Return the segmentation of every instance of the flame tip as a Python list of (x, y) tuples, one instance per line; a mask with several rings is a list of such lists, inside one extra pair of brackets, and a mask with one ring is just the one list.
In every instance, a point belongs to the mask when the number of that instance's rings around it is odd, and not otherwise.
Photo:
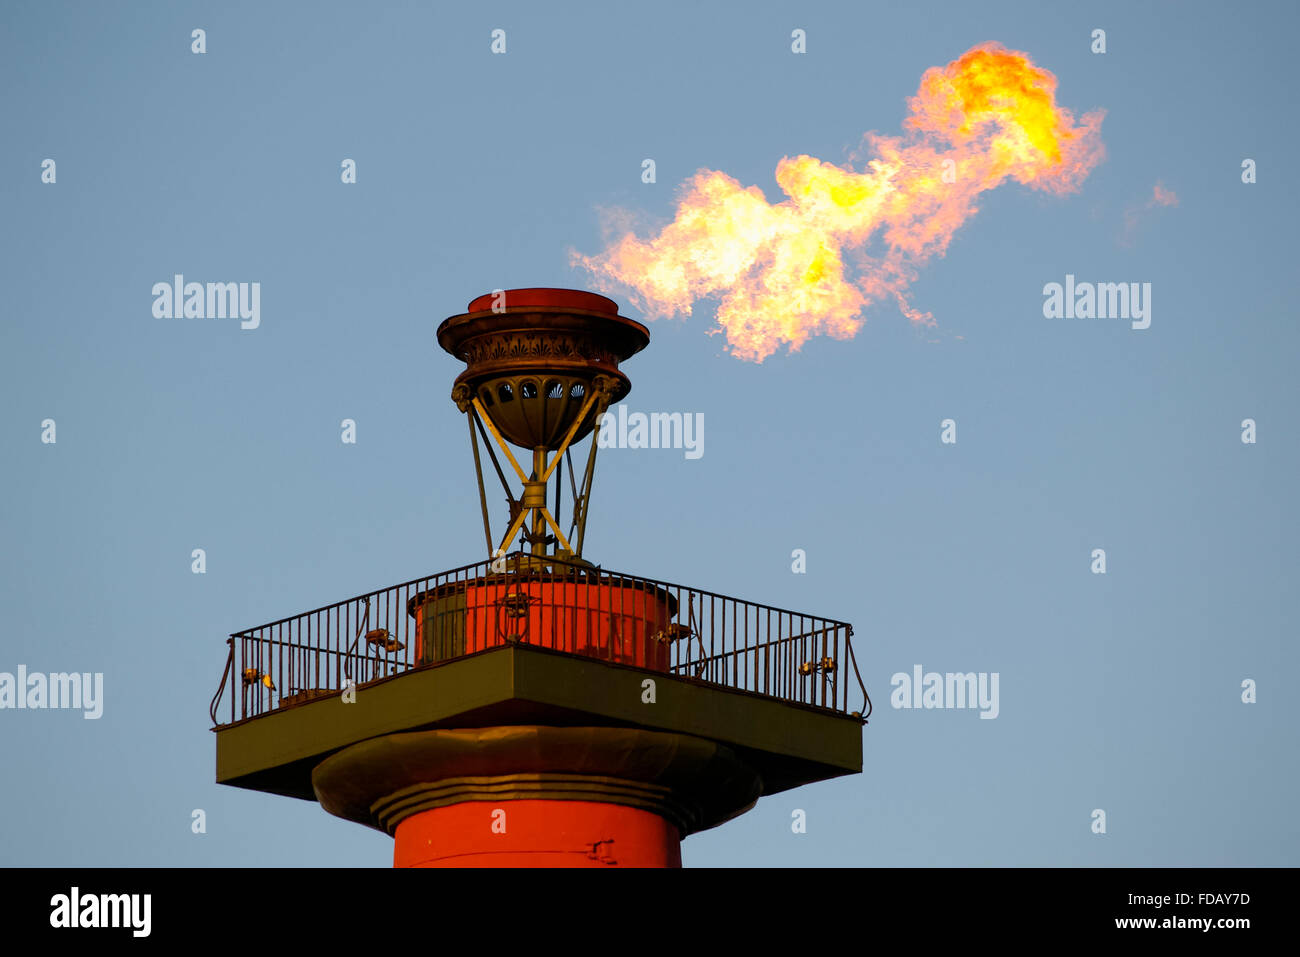
[[(932, 315), (912, 307), (905, 295), (921, 264), (944, 255), (953, 235), (977, 210), (976, 197), (1008, 180), (1056, 194), (1075, 192), (1105, 154), (1099, 131), (1105, 111), (1086, 112), (1079, 120), (1055, 101), (1057, 78), (1023, 53), (992, 40), (974, 46), (950, 63), (925, 69), (898, 137), (866, 132), (861, 140), (874, 154), (859, 172), (856, 153), (842, 167), (806, 154), (781, 157), (773, 175), (785, 198), (772, 204), (757, 184), (746, 186), (724, 172), (701, 168), (679, 185), (675, 219), (643, 241), (628, 229), (602, 253), (579, 260), (596, 278), (626, 286), (646, 317), (692, 314), (692, 302), (719, 295), (714, 333), (725, 333), (729, 354), (759, 363), (783, 347), (796, 353), (811, 334), (851, 339), (864, 323), (863, 310), (883, 298), (892, 298), (912, 323), (936, 326)], [(878, 235), (886, 245), (883, 256), (872, 258), (861, 251)], [(848, 251), (860, 253), (856, 279), (847, 275), (843, 258)]]

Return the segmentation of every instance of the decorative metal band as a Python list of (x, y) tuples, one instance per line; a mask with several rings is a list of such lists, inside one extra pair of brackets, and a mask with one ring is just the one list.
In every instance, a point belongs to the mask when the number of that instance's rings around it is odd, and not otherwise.
[(402, 820), (421, 811), (469, 801), (532, 799), (606, 802), (644, 809), (668, 819), (684, 835), (718, 825), (752, 807), (764, 790), (759, 775), (725, 745), (688, 735), (623, 727), (562, 727), (518, 725), (396, 733), (356, 743), (323, 760), (312, 772), (313, 789), (322, 807), (330, 813), (392, 834)]
[(438, 339), (443, 349), (474, 366), (476, 362), (498, 358), (531, 359), (541, 357), (562, 357), (574, 359), (592, 359), (614, 365), (644, 348), (649, 338), (646, 327), (620, 316), (580, 309), (539, 307), (513, 309), (501, 314), (483, 312), (450, 317), (439, 326)]
[(617, 367), (618, 356), (608, 345), (593, 336), (571, 335), (530, 330), (503, 330), (468, 339), (461, 348), (461, 357), (472, 367), (490, 360), (556, 358), (598, 362)]
[(690, 802), (675, 798), (671, 789), (665, 786), (604, 776), (573, 774), (513, 774), (497, 776), (453, 778), (434, 783), (412, 785), (379, 799), (370, 806), (378, 827), (393, 835), (402, 821), (421, 812), (470, 801), (491, 802), (522, 800), (582, 801), (622, 805), (658, 814), (674, 825), (683, 837), (700, 828), (702, 811)]

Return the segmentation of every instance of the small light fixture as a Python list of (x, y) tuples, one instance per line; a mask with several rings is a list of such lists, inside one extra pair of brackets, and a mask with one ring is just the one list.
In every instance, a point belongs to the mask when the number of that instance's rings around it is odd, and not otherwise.
[(245, 668), (242, 673), (243, 682), (245, 686), (251, 685), (260, 681), (266, 688), (273, 691), (276, 690), (269, 674), (265, 674), (254, 668)]
[(368, 644), (379, 646), (386, 652), (391, 652), (404, 650), (404, 643), (392, 636), (388, 629), (380, 628), (366, 632), (365, 639)]
[[(508, 643), (514, 645), (527, 640), (528, 621), (531, 605), (536, 599), (526, 592), (513, 590), (505, 593), (496, 603), (500, 616), (498, 628), (499, 635)], [(503, 619), (510, 619), (509, 623)]]
[(515, 619), (521, 619), (527, 617), (530, 604), (532, 600), (531, 596), (523, 592), (512, 591), (505, 594), (498, 604), (506, 616)]
[(798, 670), (801, 675), (806, 677), (816, 673), (829, 674), (834, 673), (836, 667), (834, 658), (827, 656), (815, 662), (811, 661), (804, 662), (800, 664)]
[(652, 640), (663, 643), (667, 643), (690, 638), (694, 633), (691, 627), (687, 625), (678, 623), (671, 623), (664, 629), (652, 636)]

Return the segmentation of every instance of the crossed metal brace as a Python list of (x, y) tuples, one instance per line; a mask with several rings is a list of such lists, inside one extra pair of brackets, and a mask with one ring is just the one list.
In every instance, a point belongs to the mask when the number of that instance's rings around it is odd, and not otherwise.
[[(574, 487), (569, 449), (575, 435), (595, 407), (597, 422), (607, 409), (614, 395), (615, 381), (605, 375), (594, 376), (582, 407), (549, 460), (547, 447), (536, 447), (531, 476), (524, 471), (479, 399), (465, 383), (457, 384), (451, 398), (467, 416), (478, 484), (487, 546), (490, 555), (505, 556), (531, 515), (531, 530), (524, 530), (524, 537), (532, 546), (534, 555), (544, 555), (547, 543), (556, 542), (561, 557), (580, 558), (584, 542), (587, 512), (598, 441), (593, 437), (581, 487)], [(510, 507), (511, 521), (505, 534), (494, 550), (479, 448), (480, 435), (506, 493)], [(568, 536), (562, 531), (554, 514), (547, 506), (546, 491), (550, 479), (563, 459), (569, 458), (574, 513)], [(516, 499), (493, 448), (486, 436), (489, 431), (523, 485), (523, 494)], [(557, 481), (555, 512), (559, 512), (560, 488)], [(569, 542), (577, 529), (576, 550)], [(549, 527), (554, 538), (545, 533)]]

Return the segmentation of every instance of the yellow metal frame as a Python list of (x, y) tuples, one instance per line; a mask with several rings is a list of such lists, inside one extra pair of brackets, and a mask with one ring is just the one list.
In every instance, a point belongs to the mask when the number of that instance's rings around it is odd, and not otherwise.
[[(504, 557), (531, 514), (535, 533), (540, 534), (547, 525), (555, 535), (557, 545), (568, 554), (580, 557), (581, 535), (579, 539), (579, 552), (575, 553), (569, 541), (546, 505), (546, 487), (560, 460), (570, 446), (579, 428), (594, 406), (599, 405), (602, 411), (608, 406), (609, 389), (598, 385), (590, 390), (580, 410), (548, 464), (546, 447), (534, 450), (534, 475), (540, 474), (540, 478), (532, 479), (525, 472), (477, 396), (473, 396), (465, 408), (466, 413), (485, 425), (525, 488), (525, 494), (520, 500), (520, 506), (495, 552), (494, 557)], [(593, 436), (593, 447), (584, 486), (580, 529), (585, 532), (586, 498), (590, 491), (589, 486), (597, 439)], [(477, 456), (477, 443), (471, 422), (471, 438), (474, 443), (481, 497), (483, 493), (481, 468)], [(539, 484), (541, 504), (524, 504), (525, 499), (536, 499)], [(535, 553), (544, 554), (545, 546), (534, 541)], [(484, 518), (487, 523), (486, 503), (484, 499)]]

